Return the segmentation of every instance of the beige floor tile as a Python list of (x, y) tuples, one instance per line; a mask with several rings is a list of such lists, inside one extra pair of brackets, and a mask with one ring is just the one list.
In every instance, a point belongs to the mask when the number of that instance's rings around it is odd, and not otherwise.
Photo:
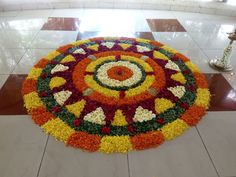
[(92, 153), (84, 152), (79, 149), (75, 149), (73, 148), (67, 147), (62, 143), (57, 141), (52, 137), (50, 137), (48, 142), (41, 169), (38, 177), (128, 177), (128, 168), (127, 155), (120, 154), (116, 154), (108, 155), (100, 153)]
[(204, 122), (199, 124), (198, 127), (200, 133), (212, 159), (221, 177), (222, 176), (236, 176), (236, 128), (235, 130), (236, 125), (235, 112), (210, 112), (207, 116)]
[(205, 149), (199, 136), (196, 129), (192, 128), (193, 129), (187, 131), (186, 133), (174, 140), (163, 144), (159, 148), (147, 150), (139, 152), (133, 152), (129, 153), (129, 157), (130, 175), (132, 177), (217, 177), (217, 175)]
[(16, 66), (17, 64), (24, 54), (25, 51), (22, 49), (9, 49), (1, 48), (0, 46), (0, 74), (10, 74)]
[(50, 52), (54, 50), (55, 49), (28, 49), (24, 55), (16, 66), (14, 70), (13, 71), (14, 74), (28, 74), (30, 70), (39, 60), (45, 56)]
[(0, 88), (3, 86), (9, 75), (0, 75)]
[(28, 116), (0, 116), (0, 177), (36, 177), (37, 173), (42, 157), (47, 138), (47, 136), (43, 134), (41, 130), (35, 126), (31, 120), (30, 120)]

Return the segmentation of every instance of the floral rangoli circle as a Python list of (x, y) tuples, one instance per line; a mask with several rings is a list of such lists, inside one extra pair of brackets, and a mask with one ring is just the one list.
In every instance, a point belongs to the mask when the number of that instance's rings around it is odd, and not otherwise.
[(93, 38), (91, 39), (77, 41), (73, 43), (59, 48), (41, 59), (31, 70), (24, 82), (22, 90), (25, 106), (35, 123), (41, 126), (45, 132), (50, 134), (70, 146), (90, 151), (99, 151), (107, 153), (118, 152), (126, 152), (130, 150), (141, 150), (158, 146), (166, 140), (170, 140), (181, 134), (185, 130), (191, 126), (195, 126), (205, 113), (210, 101), (210, 95), (207, 82), (204, 76), (199, 70), (188, 58), (174, 50), (158, 42), (143, 39), (123, 38)]

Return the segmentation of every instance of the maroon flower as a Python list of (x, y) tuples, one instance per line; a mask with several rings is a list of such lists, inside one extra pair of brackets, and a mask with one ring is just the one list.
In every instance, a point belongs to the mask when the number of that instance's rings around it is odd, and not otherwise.
[(190, 74), (190, 71), (189, 70), (185, 70), (184, 69), (183, 74), (186, 75)]
[(81, 120), (77, 118), (73, 121), (74, 126), (78, 127), (81, 123)]
[(181, 107), (185, 109), (188, 109), (189, 108), (189, 104), (187, 102), (183, 102), (182, 104), (181, 102)]
[(56, 113), (61, 111), (61, 107), (60, 106), (56, 106), (54, 107), (53, 107), (52, 111)]
[(171, 58), (173, 61), (179, 60), (179, 57), (175, 55)]
[(134, 132), (135, 130), (135, 128), (131, 125), (128, 126), (128, 131), (130, 132)]
[(116, 56), (115, 57), (115, 58), (117, 61), (121, 59), (121, 57), (122, 56), (118, 55)]
[(48, 93), (44, 91), (43, 90), (40, 94), (40, 97), (44, 97), (48, 96)]
[(53, 61), (50, 62), (50, 64), (58, 64), (58, 62), (53, 60)]
[(44, 73), (40, 76), (44, 79), (46, 79), (48, 76), (48, 74)]
[(162, 125), (166, 122), (165, 121), (163, 118), (157, 118), (157, 123), (158, 123)]
[(195, 92), (195, 86), (193, 85), (189, 85), (187, 88), (188, 90), (193, 92), (194, 90)]
[(105, 134), (110, 134), (110, 128), (106, 126), (105, 125), (102, 129), (102, 133)]

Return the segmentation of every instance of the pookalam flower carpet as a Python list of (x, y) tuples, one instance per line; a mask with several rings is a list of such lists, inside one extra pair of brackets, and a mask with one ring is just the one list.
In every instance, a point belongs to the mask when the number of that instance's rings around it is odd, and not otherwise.
[(210, 102), (210, 94), (205, 76), (201, 73), (197, 66), (192, 63), (189, 59), (175, 50), (159, 42), (136, 38), (93, 38), (77, 41), (71, 44), (60, 47), (43, 58), (32, 68), (23, 84), (22, 93), (26, 109), (31, 116), (35, 123), (39, 125), (45, 132), (50, 134), (57, 139), (66, 143), (66, 145), (93, 152), (98, 151), (108, 153), (119, 152), (123, 153), (133, 150), (142, 150), (158, 146), (166, 140), (170, 140), (178, 136), (191, 126), (195, 126), (205, 114)]

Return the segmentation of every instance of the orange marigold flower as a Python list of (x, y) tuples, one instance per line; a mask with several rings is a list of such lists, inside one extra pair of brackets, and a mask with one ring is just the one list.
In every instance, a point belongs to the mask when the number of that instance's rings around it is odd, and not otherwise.
[(206, 79), (204, 75), (203, 74), (198, 72), (194, 72), (194, 77), (196, 80), (198, 87), (203, 88), (208, 88), (208, 84)]
[(188, 58), (182, 54), (180, 53), (176, 53), (175, 56), (176, 57), (180, 59), (185, 62), (189, 61), (189, 58)]
[(86, 150), (91, 151), (93, 152), (98, 150), (100, 146), (101, 138), (100, 136), (96, 135), (89, 134), (85, 132), (77, 131), (79, 132), (76, 132), (70, 136), (67, 142), (67, 145), (74, 147), (79, 148)]
[(43, 68), (47, 65), (49, 61), (43, 58), (44, 59), (39, 60), (39, 62), (33, 67), (38, 68)]
[(182, 116), (181, 119), (185, 121), (189, 126), (194, 126), (200, 121), (202, 117), (205, 113), (205, 109), (206, 108), (202, 107), (196, 105), (194, 105), (188, 109)]
[(22, 95), (23, 95), (27, 94), (36, 90), (36, 83), (37, 81), (33, 79), (27, 79), (23, 82), (22, 91), (21, 89)]
[(57, 49), (58, 52), (63, 53), (67, 51), (68, 49), (73, 47), (74, 45), (69, 44), (69, 45), (62, 46)]
[(163, 44), (159, 42), (155, 41), (151, 41), (150, 44), (154, 46), (159, 47), (163, 46)]
[(146, 149), (147, 148), (156, 147), (163, 143), (164, 142), (164, 138), (163, 134), (159, 131), (151, 131), (149, 132), (140, 134), (135, 136), (131, 138), (131, 141), (133, 145), (133, 149), (140, 150)]
[(36, 124), (40, 125), (40, 126), (44, 124), (48, 121), (54, 118), (54, 115), (52, 113), (46, 112), (48, 111), (44, 108), (46, 107), (40, 107), (36, 108), (33, 108), (31, 111), (32, 118)]
[(109, 78), (121, 81), (123, 81), (131, 77), (132, 77), (133, 73), (129, 68), (122, 66), (115, 66), (111, 68), (107, 71), (108, 77), (109, 75)]

